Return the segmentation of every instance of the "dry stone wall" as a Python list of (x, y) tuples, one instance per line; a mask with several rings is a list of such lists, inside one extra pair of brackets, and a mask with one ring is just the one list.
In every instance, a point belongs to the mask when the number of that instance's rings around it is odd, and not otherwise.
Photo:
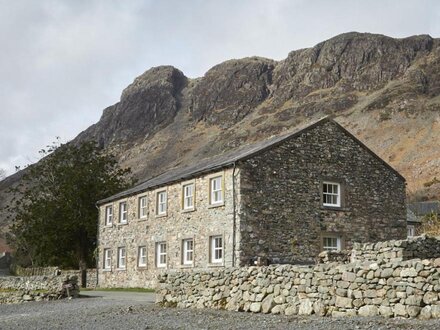
[(393, 240), (375, 243), (369, 243), (363, 244), (355, 243), (351, 252), (351, 261), (370, 261), (387, 262), (407, 260), (415, 258), (426, 259), (440, 257), (440, 239), (423, 235), (417, 237), (409, 238), (406, 240)]
[[(297, 314), (304, 315), (316, 314), (323, 316), (373, 316), (380, 315), (386, 317), (440, 318), (440, 258), (420, 259), (402, 260), (405, 255), (419, 255), (434, 254), (440, 246), (440, 238), (419, 237), (414, 239), (359, 245), (352, 253), (357, 252), (365, 260), (348, 263), (340, 262), (330, 262), (309, 266), (287, 265), (273, 265), (261, 267), (228, 268), (215, 271), (202, 271), (190, 273), (182, 273), (174, 272), (161, 275), (158, 279), (157, 302), (165, 305), (186, 308), (210, 308), (291, 315)], [(399, 251), (404, 254), (399, 257)]]
[[(84, 287), (82, 284), (81, 274), (81, 270), (62, 270), (57, 267), (32, 267), (26, 268), (18, 266), (14, 266), (13, 269), (13, 273), (18, 276), (23, 277), (34, 277), (43, 276), (51, 278), (56, 275), (58, 276), (65, 277), (69, 276), (70, 277), (75, 276), (78, 278), (78, 282), (81, 287)], [(97, 270), (91, 268), (86, 270), (86, 283), (85, 287), (91, 288), (96, 287), (97, 283)]]
[(360, 262), (370, 261), (377, 262), (395, 262), (417, 258), (422, 259), (428, 259), (440, 256), (440, 237), (431, 237), (426, 235), (422, 235), (417, 237), (412, 237), (405, 240), (393, 240), (374, 243), (353, 243), (353, 250), (329, 251), (324, 251), (319, 254), (316, 261), (320, 263), (339, 262), (344, 263), (361, 261)]
[(40, 276), (22, 277), (9, 276), (5, 277), (0, 277), (0, 304), (20, 303), (30, 301), (36, 301), (60, 299), (67, 297), (77, 297), (79, 294), (78, 278), (75, 276)]

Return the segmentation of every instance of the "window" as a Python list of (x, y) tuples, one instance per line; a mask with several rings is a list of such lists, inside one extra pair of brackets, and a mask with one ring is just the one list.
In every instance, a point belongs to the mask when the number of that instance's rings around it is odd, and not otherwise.
[(210, 252), (211, 254), (211, 258), (210, 258), (212, 263), (221, 263), (223, 260), (223, 240), (222, 236), (212, 236), (210, 239), (210, 244), (211, 248)]
[(187, 184), (183, 186), (183, 208), (184, 210), (193, 209), (194, 207), (194, 184)]
[(109, 226), (113, 225), (112, 224), (113, 218), (113, 207), (111, 206), (107, 206), (105, 209), (105, 224)]
[(222, 178), (223, 177), (219, 176), (210, 179), (210, 204), (219, 204), (223, 202), (222, 182)]
[(322, 189), (323, 197), (323, 205), (325, 206), (329, 206), (340, 207), (341, 205), (341, 192), (340, 185), (339, 183), (329, 182), (323, 182), (323, 191)]
[(148, 213), (148, 210), (147, 197), (145, 196), (139, 198), (139, 218), (146, 218)]
[(414, 225), (408, 225), (407, 228), (407, 237), (411, 237), (415, 236), (415, 229)]
[(193, 259), (194, 243), (193, 239), (186, 239), (184, 240), (183, 241), (183, 264), (186, 265), (192, 265), (193, 263)]
[(166, 267), (167, 255), (167, 247), (165, 242), (161, 242), (156, 244), (156, 263), (157, 267)]
[(104, 249), (104, 257), (103, 268), (106, 269), (111, 269), (111, 250), (109, 249)]
[(119, 247), (118, 250), (118, 268), (121, 269), (125, 269), (126, 267), (126, 251), (125, 247)]
[(146, 267), (147, 263), (147, 251), (146, 246), (140, 246), (138, 250), (138, 267)]
[(323, 237), (323, 249), (326, 251), (340, 251), (341, 249), (341, 241), (340, 237)]
[(119, 223), (124, 224), (128, 223), (127, 222), (127, 203), (125, 202), (121, 202), (119, 205)]
[(166, 214), (167, 210), (167, 193), (166, 191), (162, 191), (157, 193), (157, 213), (158, 215), (162, 215)]

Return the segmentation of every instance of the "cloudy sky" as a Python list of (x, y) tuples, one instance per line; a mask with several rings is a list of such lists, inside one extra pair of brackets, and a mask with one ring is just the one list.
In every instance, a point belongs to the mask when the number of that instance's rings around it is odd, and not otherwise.
[(353, 31), (379, 33), (397, 37), (404, 37), (416, 34), (429, 34), (434, 37), (440, 37), (440, 1), (380, 0), (376, 1), (336, 0), (226, 0), (220, 1), (198, 0), (132, 0), (128, 1), (96, 0), (0, 0), (0, 167), (12, 175), (15, 165), (22, 166), (38, 160), (38, 152), (58, 136), (66, 142), (98, 120), (104, 108), (118, 101), (122, 90), (137, 76), (151, 67), (164, 64), (174, 65), (190, 77), (202, 76), (213, 65), (228, 59), (257, 55), (279, 60), (285, 58), (289, 51), (310, 46), (343, 32)]

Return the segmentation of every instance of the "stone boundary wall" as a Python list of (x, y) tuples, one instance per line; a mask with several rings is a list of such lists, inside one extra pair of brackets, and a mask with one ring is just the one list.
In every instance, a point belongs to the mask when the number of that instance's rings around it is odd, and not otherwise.
[(77, 297), (79, 294), (79, 288), (77, 278), (76, 276), (67, 277), (55, 276), (39, 276), (25, 277), (7, 276), (5, 277), (0, 277), (0, 304), (19, 303), (27, 301), (35, 301), (61, 299), (67, 297)]
[(31, 291), (39, 290), (56, 291), (60, 287), (64, 279), (66, 278), (62, 277), (53, 275), (51, 276), (42, 276), (22, 277), (14, 276), (0, 277), (0, 290), (33, 290)]
[(260, 267), (228, 268), (209, 271), (189, 272), (172, 272), (158, 275), (157, 302), (167, 306), (175, 306), (183, 308), (209, 308), (291, 315), (297, 314), (304, 315), (316, 314), (322, 316), (370, 316), (399, 317), (440, 318), (440, 258), (433, 259), (384, 262), (329, 263), (312, 266), (274, 265)]
[(405, 240), (395, 240), (373, 243), (366, 243), (362, 244), (358, 243), (354, 243), (351, 252), (351, 262), (361, 261), (389, 262), (407, 260), (418, 258), (422, 259), (437, 258), (440, 254), (440, 238), (423, 235), (417, 237), (409, 238)]
[(336, 262), (345, 263), (361, 261), (362, 262), (368, 261), (377, 262), (388, 262), (408, 260), (417, 258), (422, 259), (428, 259), (440, 256), (440, 237), (421, 235), (421, 236), (409, 238), (405, 240), (393, 240), (374, 243), (353, 243), (353, 250), (331, 251), (324, 251), (320, 253), (316, 259), (316, 263), (323, 263)]
[(13, 272), (18, 276), (28, 277), (29, 276), (51, 276), (56, 275), (57, 270), (60, 268), (56, 267), (32, 267), (26, 268), (18, 266), (13, 266)]
[[(34, 267), (24, 268), (19, 266), (15, 266), (13, 270), (16, 275), (21, 277), (42, 276), (46, 276), (50, 277), (57, 276), (65, 277), (68, 276), (72, 277), (73, 276), (77, 276), (79, 285), (82, 287), (81, 272), (80, 270), (61, 270), (57, 267)], [(87, 269), (87, 279), (86, 288), (92, 288), (96, 287), (97, 275), (96, 269)]]

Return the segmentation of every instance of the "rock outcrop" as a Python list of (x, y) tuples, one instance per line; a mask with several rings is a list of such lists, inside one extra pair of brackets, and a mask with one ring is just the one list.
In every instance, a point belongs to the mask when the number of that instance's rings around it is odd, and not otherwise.
[[(291, 129), (311, 119), (331, 114), (365, 143), (406, 177), (410, 194), (420, 199), (440, 199), (440, 183), (433, 178), (440, 177), (440, 149), (438, 143), (440, 136), (440, 41), (426, 35), (397, 39), (373, 34), (352, 32), (340, 35), (320, 43), (311, 48), (292, 51), (282, 62), (256, 57), (227, 61), (212, 68), (201, 78), (191, 79), (172, 66), (163, 66), (149, 69), (123, 91), (120, 102), (105, 109), (100, 120), (79, 135), (73, 142), (94, 140), (117, 155), (122, 166), (130, 166), (140, 180), (148, 179), (177, 165), (189, 164), (203, 158), (218, 154), (241, 145), (270, 137)], [(0, 204), (9, 201), (5, 190), (20, 179), (18, 175), (0, 184)]]

